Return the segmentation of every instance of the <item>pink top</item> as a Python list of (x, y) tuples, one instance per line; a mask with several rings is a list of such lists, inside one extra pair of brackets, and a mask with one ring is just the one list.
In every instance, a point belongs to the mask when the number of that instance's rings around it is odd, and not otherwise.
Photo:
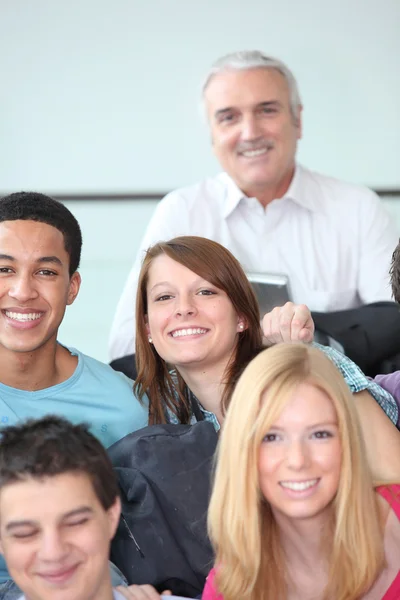
[[(400, 485), (394, 485), (377, 488), (377, 492), (388, 502), (397, 518), (400, 523)], [(217, 593), (214, 586), (215, 572), (215, 568), (211, 570), (211, 571), (207, 579), (202, 596), (202, 600), (223, 600), (223, 596)], [(400, 569), (397, 573), (390, 586), (384, 594), (384, 596), (380, 596), (381, 600), (400, 600)], [(375, 598), (374, 592), (375, 584), (366, 597), (366, 599)], [(377, 586), (378, 588), (379, 581), (377, 581)], [(400, 559), (397, 558), (397, 559), (400, 564)]]

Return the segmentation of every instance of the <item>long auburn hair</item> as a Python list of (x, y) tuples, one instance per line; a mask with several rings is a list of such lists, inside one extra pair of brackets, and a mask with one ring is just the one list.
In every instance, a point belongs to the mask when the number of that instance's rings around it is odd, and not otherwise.
[(136, 361), (138, 374), (134, 386), (135, 392), (140, 400), (147, 394), (149, 401), (149, 424), (166, 423), (166, 407), (176, 415), (180, 423), (189, 423), (191, 414), (191, 409), (188, 390), (182, 377), (177, 371), (177, 384), (172, 378), (167, 364), (158, 354), (153, 345), (149, 343), (146, 327), (146, 319), (148, 307), (147, 296), (147, 288), (150, 268), (154, 259), (163, 254), (181, 264), (226, 293), (238, 315), (244, 319), (247, 328), (238, 334), (237, 346), (225, 372), (225, 387), (222, 398), (222, 411), (225, 412), (235, 384), (242, 370), (247, 364), (262, 348), (262, 337), (258, 304), (252, 288), (240, 264), (228, 250), (218, 243), (203, 237), (191, 236), (181, 236), (168, 241), (155, 244), (147, 250), (142, 266), (139, 278), (136, 301)]
[(304, 382), (313, 384), (329, 396), (337, 412), (342, 458), (341, 474), (337, 492), (332, 504), (331, 519), (321, 537), (321, 552), (326, 558), (329, 573), (323, 597), (327, 600), (353, 600), (362, 596), (376, 580), (384, 565), (383, 533), (376, 496), (366, 457), (366, 450), (353, 398), (342, 376), (330, 360), (319, 349), (300, 344), (283, 343), (263, 351), (247, 367), (237, 383), (219, 442), (214, 484), (208, 515), (209, 534), (216, 552), (216, 588), (225, 600), (280, 600), (287, 597), (288, 576), (277, 525), (270, 506), (260, 491), (258, 469), (259, 452), (263, 438), (280, 414), (298, 385)]

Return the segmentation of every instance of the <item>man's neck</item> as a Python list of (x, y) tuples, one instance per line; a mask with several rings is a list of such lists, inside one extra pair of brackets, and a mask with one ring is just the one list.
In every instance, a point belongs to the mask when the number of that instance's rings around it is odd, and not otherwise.
[(55, 340), (48, 343), (42, 348), (29, 352), (15, 352), (4, 349), (0, 349), (0, 382), (10, 387), (22, 390), (31, 391), (35, 391), (49, 388), (62, 382), (69, 378), (75, 370), (77, 363), (77, 357), (71, 355), (69, 351), (60, 345)]
[(293, 179), (295, 171), (295, 166), (293, 165), (281, 179), (268, 186), (256, 187), (247, 190), (243, 190), (247, 197), (253, 197), (257, 199), (264, 208), (275, 199), (281, 199), (287, 192)]

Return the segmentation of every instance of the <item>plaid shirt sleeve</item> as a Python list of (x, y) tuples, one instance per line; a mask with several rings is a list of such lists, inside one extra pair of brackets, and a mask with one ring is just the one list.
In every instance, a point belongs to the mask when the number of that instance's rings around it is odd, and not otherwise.
[(366, 389), (378, 403), (395, 425), (398, 421), (399, 411), (397, 404), (392, 395), (366, 376), (356, 364), (350, 359), (333, 348), (314, 343), (312, 345), (323, 351), (337, 367), (343, 376), (348, 386), (352, 393), (357, 393)]

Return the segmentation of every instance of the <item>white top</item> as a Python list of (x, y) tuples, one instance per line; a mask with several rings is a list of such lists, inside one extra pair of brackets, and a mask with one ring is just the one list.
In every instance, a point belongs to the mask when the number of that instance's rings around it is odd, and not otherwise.
[(135, 297), (139, 272), (145, 249), (161, 240), (168, 240), (179, 235), (197, 235), (210, 238), (224, 245), (238, 258), (245, 270), (288, 274), (294, 303), (306, 303), (314, 311), (330, 311), (355, 307), (365, 303), (391, 299), (388, 271), (392, 253), (398, 241), (398, 235), (378, 196), (370, 190), (315, 173), (297, 165), (291, 185), (284, 196), (271, 202), (265, 209), (256, 198), (246, 198), (226, 172), (168, 194), (157, 206), (141, 243), (137, 258), (129, 275), (118, 305), (111, 332), (110, 353), (113, 359), (134, 352), (134, 333)]

